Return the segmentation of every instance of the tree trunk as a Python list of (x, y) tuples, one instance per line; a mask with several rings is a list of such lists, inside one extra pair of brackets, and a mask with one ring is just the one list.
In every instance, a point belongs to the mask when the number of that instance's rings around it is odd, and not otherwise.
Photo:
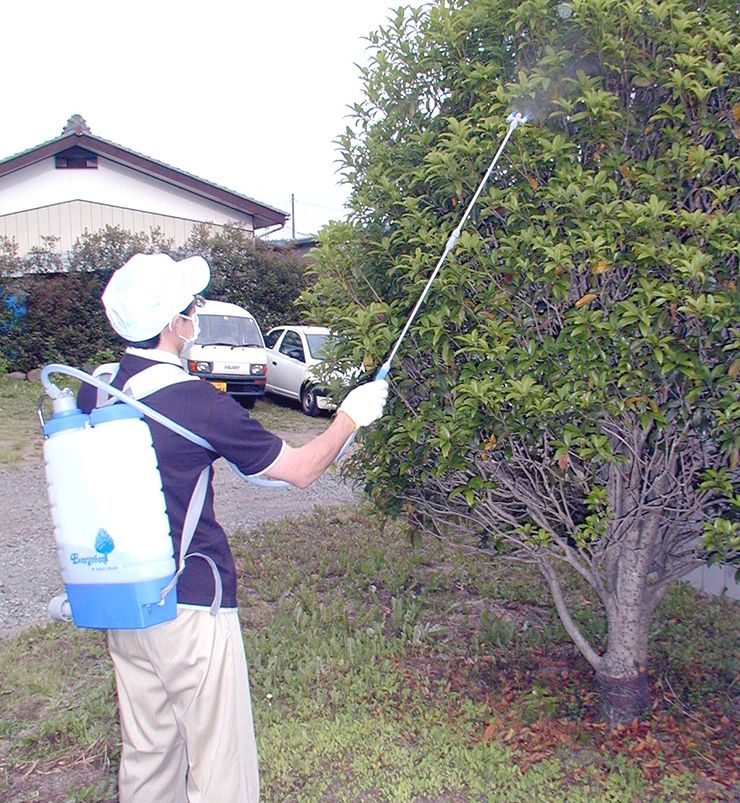
[(608, 630), (607, 648), (595, 669), (597, 686), (601, 694), (601, 708), (604, 719), (612, 726), (642, 718), (650, 709), (650, 695), (646, 668), (648, 657), (648, 636), (656, 604), (656, 597), (651, 593), (647, 578), (650, 562), (652, 534), (647, 521), (643, 521), (630, 531), (619, 546), (612, 549), (605, 563), (607, 569), (605, 602)]
[(634, 595), (626, 596), (624, 584), (620, 584), (622, 594), (611, 595), (607, 602), (608, 642), (606, 650), (595, 667), (597, 689), (601, 696), (601, 712), (604, 719), (612, 726), (642, 718), (650, 709), (650, 694), (646, 668), (648, 656), (648, 634), (653, 614), (653, 607), (646, 600), (644, 590), (633, 589)]
[(600, 714), (602, 719), (612, 727), (642, 718), (650, 709), (650, 692), (647, 674), (644, 670), (632, 676), (622, 677), (612, 677), (601, 672), (596, 672), (596, 685), (600, 698)]
[(650, 594), (640, 565), (641, 561), (639, 548), (613, 550), (610, 580), (607, 584), (605, 605), (608, 629), (607, 650), (602, 654), (598, 654), (584, 636), (568, 610), (557, 574), (545, 559), (541, 560), (539, 567), (548, 583), (560, 620), (578, 648), (594, 670), (597, 688), (601, 699), (601, 716), (611, 727), (642, 718), (650, 709), (650, 693), (646, 670), (648, 635), (655, 608), (655, 597)]

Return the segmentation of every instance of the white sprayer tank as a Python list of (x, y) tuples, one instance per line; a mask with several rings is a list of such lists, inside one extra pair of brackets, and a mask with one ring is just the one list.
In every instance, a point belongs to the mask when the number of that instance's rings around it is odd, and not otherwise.
[(160, 476), (149, 428), (138, 411), (127, 405), (115, 404), (94, 410), (88, 417), (73, 406), (73, 401), (55, 405), (55, 415), (44, 425), (44, 452), (49, 499), (59, 560), (74, 623), (80, 627), (105, 628), (142, 628), (173, 619), (176, 614), (176, 588), (162, 599), (162, 591), (172, 580), (176, 569)]

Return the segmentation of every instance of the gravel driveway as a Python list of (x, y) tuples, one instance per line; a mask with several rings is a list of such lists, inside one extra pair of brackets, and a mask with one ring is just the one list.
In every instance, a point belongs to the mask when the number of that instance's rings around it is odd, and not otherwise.
[[(35, 460), (16, 468), (0, 467), (0, 638), (13, 637), (28, 627), (49, 622), (46, 606), (52, 597), (63, 592), (60, 570), (56, 559), (55, 546), (49, 512), (43, 464)], [(215, 486), (216, 494), (215, 505), (217, 517), (228, 534), (239, 528), (250, 529), (266, 521), (295, 516), (313, 509), (317, 505), (350, 504), (357, 499), (352, 490), (342, 483), (332, 468), (307, 490), (291, 489), (271, 490), (250, 485), (237, 477), (222, 459), (216, 462)], [(289, 437), (289, 441), (298, 446), (296, 437)]]

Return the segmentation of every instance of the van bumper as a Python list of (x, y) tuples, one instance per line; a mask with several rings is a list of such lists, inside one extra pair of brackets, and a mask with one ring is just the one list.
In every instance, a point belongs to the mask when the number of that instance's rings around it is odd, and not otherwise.
[(223, 376), (214, 375), (210, 376), (202, 377), (219, 390), (234, 396), (263, 396), (265, 392), (265, 377)]

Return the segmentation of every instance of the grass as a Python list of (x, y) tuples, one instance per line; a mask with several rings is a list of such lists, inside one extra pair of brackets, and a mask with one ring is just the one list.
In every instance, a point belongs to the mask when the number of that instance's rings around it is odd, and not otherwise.
[[(737, 798), (737, 645), (740, 641), (740, 614), (735, 601), (700, 596), (684, 584), (669, 592), (654, 621), (651, 668), (654, 709), (649, 720), (606, 733), (598, 720), (590, 671), (564, 634), (532, 570), (446, 552), (429, 540), (412, 547), (409, 533), (396, 524), (383, 527), (367, 511), (326, 509), (296, 520), (276, 523), (232, 538), (239, 571), (240, 604), (257, 727), (264, 800), (327, 803), (471, 803), (475, 801), (729, 801)], [(0, 798), (8, 803), (116, 800), (115, 778), (120, 747), (113, 680), (103, 634), (56, 622), (0, 644)], [(34, 414), (39, 388), (0, 379), (0, 457), (7, 466), (38, 457), (38, 425)], [(295, 407), (259, 400), (253, 414), (268, 427), (308, 436), (327, 421), (306, 419)], [(596, 639), (604, 636), (603, 619), (584, 588), (572, 582), (568, 591), (582, 626)]]
[(308, 439), (317, 435), (326, 429), (330, 419), (327, 414), (321, 414), (314, 418), (308, 417), (301, 412), (299, 403), (279, 396), (269, 394), (257, 400), (253, 410), (249, 413), (266, 428), (277, 433), (292, 445), (296, 446)]
[(43, 394), (43, 390), (40, 383), (7, 378), (7, 375), (0, 374), (0, 441), (0, 465), (11, 467), (19, 465), (22, 460), (37, 457), (41, 454), (41, 436), (40, 423), (36, 413), (36, 409)]
[[(538, 580), (525, 567), (500, 569), (469, 557), (441, 553), (434, 542), (411, 548), (407, 533), (395, 526), (382, 527), (365, 510), (318, 509), (312, 516), (271, 525), (233, 537), (240, 578), (240, 605), (251, 678), (265, 801), (427, 803), (431, 801), (666, 801), (732, 800), (734, 733), (731, 719), (737, 693), (731, 653), (740, 635), (738, 605), (725, 599), (701, 597), (680, 585), (668, 597), (656, 618), (653, 671), (655, 706), (651, 720), (607, 734), (596, 720), (589, 670), (555, 626), (554, 612), (537, 597)], [(56, 623), (0, 645), (0, 767), (0, 796), (4, 801), (113, 800), (119, 742), (112, 677), (102, 634)]]

